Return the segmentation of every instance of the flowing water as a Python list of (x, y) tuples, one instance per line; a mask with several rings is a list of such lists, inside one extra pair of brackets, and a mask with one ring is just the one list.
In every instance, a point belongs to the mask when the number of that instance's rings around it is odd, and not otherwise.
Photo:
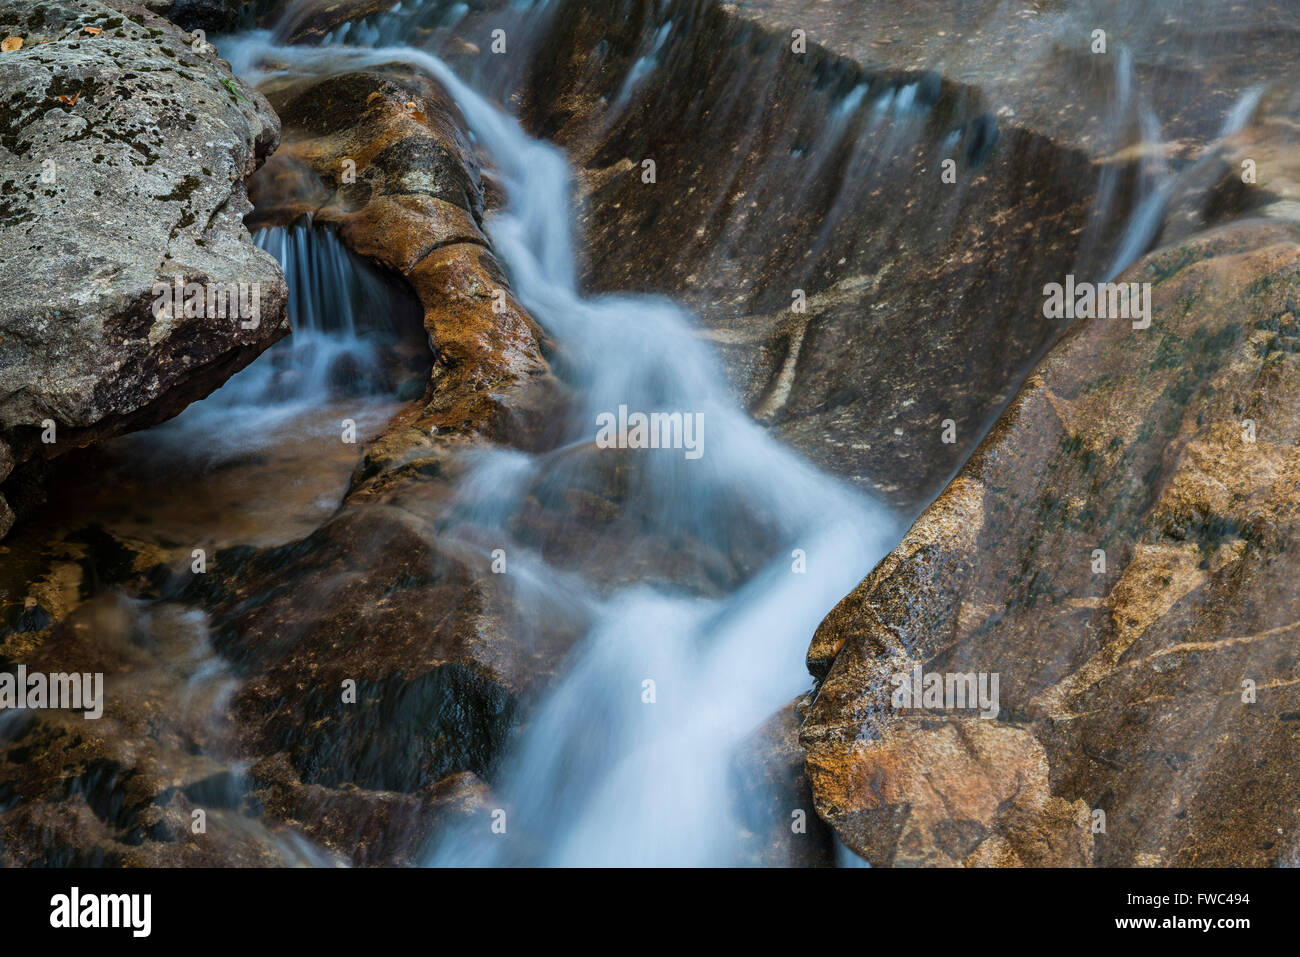
[(305, 418), (334, 431), (333, 416), (320, 415), (323, 405), (358, 410), (366, 427), (381, 425), (392, 412), (391, 403), (412, 380), (396, 383), (389, 372), (389, 353), (405, 334), (420, 327), (420, 310), (413, 300), (367, 262), (351, 254), (331, 230), (315, 229), (308, 219), (290, 226), (258, 229), (253, 240), (279, 260), (288, 283), (288, 310), (292, 334), (235, 376), (210, 397), (187, 408), (181, 415), (151, 432), (150, 443), (171, 453), (189, 447), (212, 461), (249, 451), (283, 445), (287, 429), (302, 430)]
[[(403, 400), (421, 395), (429, 366), (420, 310), (412, 295), (348, 250), (332, 232), (302, 224), (259, 230), (254, 240), (280, 260), (289, 288), (289, 318), (293, 332), (210, 395), (163, 425), (108, 442), (96, 456), (94, 482), (71, 489), (64, 504), (71, 522), (95, 514), (113, 514), (117, 531), (151, 541), (181, 541), (204, 547), (231, 544), (275, 545), (307, 535), (336, 509), (356, 462), (358, 445), (381, 430)], [(344, 419), (356, 423), (356, 444), (339, 441)]]
[[(885, 510), (841, 483), (814, 470), (776, 442), (737, 407), (714, 356), (695, 333), (693, 317), (665, 299), (640, 296), (585, 297), (579, 292), (569, 168), (559, 149), (525, 135), (518, 123), (430, 55), (400, 46), (347, 52), (349, 67), (405, 62), (426, 70), (448, 88), (505, 188), (507, 207), (488, 222), (488, 231), (517, 296), (557, 342), (570, 384), (581, 391), (567, 429), (572, 444), (544, 455), (504, 452), (480, 456), (460, 491), (459, 524), (449, 533), (482, 548), (485, 563), (490, 542), (510, 555), (510, 577), (523, 594), (563, 594), (586, 609), (594, 626), (566, 663), (562, 680), (541, 702), (493, 786), (533, 848), (523, 859), (542, 864), (723, 864), (738, 861), (741, 832), (729, 782), (732, 751), (751, 731), (810, 684), (802, 660), (810, 636), (826, 612), (863, 576), (897, 537), (895, 521)], [(634, 489), (640, 509), (654, 518), (657, 533), (680, 528), (724, 553), (760, 523), (773, 544), (760, 571), (728, 595), (707, 598), (662, 582), (635, 584), (609, 591), (548, 564), (522, 544), (504, 540), (527, 487), (553, 480), (571, 482), (575, 451), (591, 446), (600, 416), (620, 408), (699, 416), (703, 442), (698, 459), (681, 450), (645, 451), (644, 473)], [(480, 833), (445, 835), (429, 857), (432, 864), (483, 864), (518, 861), (516, 844)], [(341, 51), (276, 47), (254, 37), (234, 55), (241, 64), (290, 62), (295, 70), (338, 69)], [(577, 467), (597, 467), (590, 457), (617, 452), (590, 449)], [(691, 579), (691, 569), (683, 566), (673, 577)]]

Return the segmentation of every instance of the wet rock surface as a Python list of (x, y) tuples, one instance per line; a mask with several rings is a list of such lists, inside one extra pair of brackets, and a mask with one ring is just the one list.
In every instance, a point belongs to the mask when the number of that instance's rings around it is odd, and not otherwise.
[[(1005, 127), (988, 114), (979, 91), (932, 72), (871, 69), (813, 41), (802, 54), (790, 50), (789, 29), (761, 24), (715, 4), (681, 3), (662, 13), (646, 3), (615, 23), (607, 10), (570, 4), (557, 13), (551, 35), (578, 39), (545, 42), (525, 85), (525, 117), (576, 155), (584, 189), (584, 219), (591, 251), (583, 276), (593, 288), (668, 292), (696, 308), (752, 414), (817, 463), (908, 511), (927, 501), (959, 465), (1060, 326), (1020, 321), (1048, 276), (1101, 269), (1098, 242), (1119, 224), (1091, 212), (1097, 171), (1088, 158), (1023, 127)], [(955, 163), (952, 183), (940, 179), (948, 159)], [(950, 420), (957, 440), (942, 439)]]
[[(1119, 279), (1151, 284), (1154, 306), (1150, 329), (1115, 319), (1079, 320), (1033, 373), (981, 447), (893, 552), (821, 625), (807, 659), (821, 687), (801, 733), (818, 808), (851, 848), (875, 864), (1033, 864), (1119, 866), (1285, 865), (1293, 862), (1294, 809), (1281, 796), (1295, 753), (1292, 656), (1281, 649), (1296, 612), (1277, 584), (1291, 572), (1293, 480), (1287, 458), (1295, 442), (1291, 327), (1296, 298), (1297, 183), (1294, 84), (1273, 83), (1242, 99), (1241, 89), (1271, 70), (1277, 10), (1263, 3), (1215, 44), (1215, 13), (1178, 25), (1179, 42), (1125, 33), (1145, 89), (1167, 125), (1168, 200), (1149, 240), (1158, 247)], [(998, 719), (894, 708), (894, 676), (920, 666), (926, 674), (1000, 674)], [(1090, 149), (1085, 111), (1044, 117), (1029, 97), (1017, 102), (1055, 137)], [(997, 72), (977, 44), (968, 54), (972, 71)], [(1203, 108), (1189, 90), (1232, 108), (1233, 119)], [(1024, 785), (1011, 805), (1004, 794), (1008, 779)], [(934, 767), (970, 773), (938, 781)], [(1162, 68), (1192, 71), (1197, 79), (1162, 74)], [(896, 57), (888, 43), (875, 56)]]
[(340, 0), (323, 4), (300, 3), (289, 6), (274, 22), (276, 37), (285, 42), (300, 44), (318, 44), (327, 36), (341, 27), (364, 21), (382, 14), (394, 7), (392, 0)]
[[(1295, 850), (1279, 838), (1298, 823), (1287, 785), (1296, 752), (1295, 656), (1287, 650), (1298, 611), (1284, 582), (1295, 574), (1296, 351), (1291, 346), (1300, 267), (1300, 235), (1294, 225), (1248, 220), (1216, 228), (1149, 255), (1123, 278), (1152, 283), (1155, 307), (1149, 330), (1120, 320), (1081, 320), (1040, 365), (977, 453), (887, 559), (822, 623), (809, 653), (810, 669), (824, 680), (801, 733), (818, 808), (848, 845), (874, 863), (1036, 861), (1015, 848), (1030, 838), (1054, 863), (1113, 865), (1269, 865), (1290, 863)], [(995, 721), (899, 711), (892, 707), (890, 676), (918, 665), (927, 672), (1000, 674), (1000, 709)], [(980, 831), (959, 854), (942, 846), (926, 803), (915, 800), (937, 763), (947, 770), (969, 761), (986, 775), (932, 788), (945, 805), (975, 804)], [(1039, 811), (1028, 819), (992, 817), (1011, 779), (1023, 779)], [(1105, 831), (1093, 833), (1094, 812), (1104, 812)]]
[[(190, 36), (139, 7), (78, 2), (0, 5), (0, 31), (24, 42), (0, 57), (0, 81), (4, 88), (4, 177), (0, 185), (0, 247), (6, 264), (0, 294), (0, 476), (31, 457), (46, 458), (109, 436), (155, 424), (211, 391), (289, 330), (284, 320), (285, 285), (276, 261), (253, 245), (241, 221), (250, 208), (243, 182), (276, 146), (279, 122), (266, 103), (209, 50), (192, 50)], [(186, 315), (184, 309), (155, 314), (156, 284), (180, 282), (205, 293), (202, 315)], [(249, 308), (233, 315), (207, 315), (206, 290), (213, 284), (240, 294)], [(0, 532), (9, 530), (8, 508), (0, 505)]]
[(1230, 111), (1242, 90), (1282, 75), (1299, 36), (1293, 8), (1282, 0), (1269, 0), (1226, 6), (1213, 0), (1194, 0), (1163, 9), (1116, 0), (1074, 0), (1067, 2), (976, 0), (941, 6), (906, 0), (723, 0), (722, 6), (736, 16), (774, 30), (804, 29), (809, 40), (870, 70), (939, 71), (948, 80), (976, 89), (999, 122), (1034, 131), (1065, 147), (1099, 157), (1113, 149), (1108, 139), (1115, 102), (1128, 69), (1129, 93), (1143, 99), (1158, 118), (1170, 155), (1191, 156), (1217, 134), (1221, 117)]
[[(823, 467), (850, 478), (908, 513), (929, 501), (973, 449), (1039, 357), (1064, 327), (1040, 320), (1040, 287), (1066, 273), (1105, 278), (1134, 210), (1150, 199), (1152, 167), (1169, 163), (1178, 178), (1202, 160), (1244, 95), (1279, 73), (1292, 24), (1281, 3), (1228, 11), (1208, 3), (1180, 10), (1174, 24), (1119, 3), (970, 3), (935, 12), (929, 4), (768, 1), (761, 3), (633, 4), (620, 14), (578, 3), (559, 6), (522, 85), (524, 114), (535, 130), (564, 144), (581, 167), (590, 255), (583, 275), (592, 288), (664, 291), (696, 307), (753, 414)], [(1135, 134), (1159, 125), (1154, 153), (1132, 148)], [(1092, 29), (1106, 27), (1106, 53), (1091, 52)], [(465, 33), (479, 42), (485, 24), (474, 21)], [(645, 182), (645, 162), (653, 160), (655, 182)], [(1225, 203), (1242, 202), (1228, 181)]]
[[(530, 130), (564, 146), (578, 170), (584, 284), (593, 291), (666, 292), (700, 312), (702, 331), (724, 358), (734, 388), (755, 416), (814, 461), (908, 511), (927, 503), (966, 457), (1062, 326), (1018, 321), (1044, 281), (1072, 268), (1084, 274), (1104, 269), (1105, 250), (1122, 227), (1127, 199), (1097, 198), (1104, 166), (1120, 192), (1133, 192), (1138, 171), (1133, 157), (1104, 156), (993, 114), (981, 85), (933, 68), (877, 63), (810, 30), (805, 53), (790, 51), (790, 32), (809, 12), (798, 3), (751, 10), (702, 0), (661, 4), (638, 2), (619, 7), (561, 2), (533, 21), (512, 23), (508, 5), (488, 3), (459, 13), (381, 10), (365, 2), (332, 4), (281, 21), (276, 34), (289, 42), (310, 42), (316, 35), (415, 36), (486, 87), (516, 98)], [(492, 30), (508, 24), (512, 55), (492, 56)], [(860, 11), (841, 4), (828, 15), (858, 25)], [(940, 181), (946, 158), (957, 164), (953, 183)], [(951, 421), (956, 441), (942, 438)]]
[(805, 772), (805, 754), (799, 743), (799, 730), (806, 704), (801, 698), (784, 708), (757, 729), (735, 757), (733, 771), (733, 786), (737, 795), (737, 806), (745, 832), (743, 839), (747, 866), (790, 867), (823, 867), (835, 865), (835, 852), (831, 830), (815, 813), (811, 788)]

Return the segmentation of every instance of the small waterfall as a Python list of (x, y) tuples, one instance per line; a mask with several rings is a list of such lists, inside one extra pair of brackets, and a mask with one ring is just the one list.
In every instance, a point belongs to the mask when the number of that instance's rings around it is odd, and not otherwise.
[(202, 401), (187, 408), (180, 416), (146, 433), (158, 453), (200, 456), (210, 462), (284, 442), (286, 429), (337, 430), (333, 416), (326, 421), (316, 414), (346, 401), (349, 414), (363, 430), (382, 426), (388, 406), (396, 398), (415, 398), (424, 388), (418, 369), (401, 382), (395, 378), (392, 349), (422, 325), (415, 297), (361, 258), (350, 252), (330, 228), (315, 228), (309, 218), (288, 226), (257, 229), (253, 241), (278, 259), (288, 284), (287, 310), (292, 333)]
[(412, 308), (403, 316), (385, 308), (390, 303), (400, 311), (401, 299), (393, 294), (392, 284), (346, 248), (331, 229), (314, 229), (308, 218), (289, 227), (262, 228), (253, 235), (255, 243), (275, 256), (282, 266), (289, 289), (288, 311), (293, 334), (272, 357), (273, 374), (264, 384), (263, 399), (281, 403), (316, 401), (333, 396), (365, 396), (388, 391), (380, 355), (383, 346), (411, 324)]
[[(1205, 163), (1214, 161), (1217, 151), (1210, 148), (1202, 159), (1177, 172), (1171, 169), (1159, 118), (1148, 103), (1134, 94), (1136, 84), (1130, 51), (1122, 48), (1118, 57), (1115, 123), (1123, 136), (1125, 119), (1132, 113), (1136, 118), (1136, 132), (1131, 144), (1142, 152), (1137, 204), (1129, 214), (1104, 277), (1104, 281), (1111, 281), (1152, 248), (1160, 236), (1171, 199), (1183, 184), (1193, 181)], [(1232, 137), (1247, 125), (1265, 91), (1264, 86), (1252, 86), (1243, 90), (1225, 116), (1217, 137), (1220, 143)], [(1104, 172), (1099, 194), (1102, 198), (1097, 215), (1099, 221), (1106, 212), (1110, 192), (1114, 185), (1114, 171)]]
[[(525, 135), (518, 123), (464, 83), (440, 60), (405, 47), (349, 51), (350, 67), (405, 61), (430, 73), (448, 88), (504, 184), (509, 203), (487, 225), (517, 295), (555, 339), (568, 379), (582, 394), (567, 425), (569, 445), (547, 454), (499, 453), (478, 458), (461, 490), (457, 524), (443, 532), (442, 547), (457, 539), (487, 567), (493, 546), (511, 555), (509, 580), (534, 614), (545, 614), (538, 596), (582, 605), (594, 626), (563, 668), (565, 676), (538, 706), (527, 731), (507, 758), (496, 787), (523, 842), (466, 833), (447, 834), (430, 856), (430, 864), (725, 864), (738, 862), (741, 829), (733, 813), (728, 771), (731, 752), (765, 719), (810, 685), (802, 659), (816, 624), (895, 540), (895, 521), (885, 510), (848, 487), (818, 472), (771, 438), (736, 405), (714, 356), (695, 331), (693, 318), (665, 298), (625, 295), (586, 298), (579, 293), (569, 168), (559, 149)], [(575, 472), (595, 471), (613, 451), (595, 446), (599, 419), (621, 409), (698, 417), (704, 423), (702, 455), (695, 459), (676, 449), (643, 450), (627, 497), (649, 521), (648, 537), (686, 532), (725, 555), (755, 534), (764, 544), (759, 570), (721, 597), (702, 597), (690, 583), (698, 574), (684, 554), (668, 581), (645, 581), (613, 590), (551, 565), (509, 533), (529, 486), (570, 486)], [(245, 62), (265, 56), (311, 69), (327, 60), (336, 67), (343, 51), (265, 46)]]
[(1149, 107), (1143, 106), (1139, 111), (1141, 135), (1139, 144), (1147, 154), (1144, 158), (1141, 179), (1141, 200), (1130, 216), (1105, 278), (1109, 282), (1146, 252), (1157, 237), (1174, 184), (1163, 150), (1161, 130), (1158, 119)]
[(611, 113), (616, 113), (627, 104), (641, 82), (655, 70), (660, 64), (664, 47), (672, 31), (674, 25), (672, 20), (668, 20), (652, 33), (644, 50), (633, 64), (611, 104)]
[[(382, 429), (403, 401), (420, 397), (426, 387), (431, 359), (418, 300), (406, 287), (347, 250), (335, 233), (304, 220), (289, 226), (257, 230), (256, 243), (279, 259), (288, 285), (287, 313), (293, 331), (208, 396), (159, 426), (110, 441), (98, 496), (119, 515), (118, 528), (149, 538), (190, 542), (210, 549), (227, 544), (277, 544), (302, 538), (337, 510), (364, 442)], [(355, 432), (355, 442), (341, 441), (345, 427)]]

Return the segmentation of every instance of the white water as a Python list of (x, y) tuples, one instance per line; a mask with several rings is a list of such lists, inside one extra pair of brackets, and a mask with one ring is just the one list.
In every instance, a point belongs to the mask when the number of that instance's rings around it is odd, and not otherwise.
[[(567, 425), (573, 444), (546, 456), (502, 451), (479, 456), (461, 491), (461, 525), (448, 533), (481, 552), (485, 568), (492, 547), (505, 547), (516, 596), (535, 615), (547, 614), (542, 600), (579, 606), (594, 626), (566, 663), (562, 681), (543, 698), (493, 784), (508, 814), (506, 836), (464, 832), (446, 835), (430, 856), (431, 864), (690, 865), (738, 862), (743, 835), (729, 778), (732, 752), (756, 727), (811, 684), (802, 660), (814, 628), (839, 599), (850, 591), (896, 539), (895, 521), (882, 507), (814, 469), (770, 438), (736, 406), (716, 359), (693, 331), (693, 318), (668, 300), (643, 296), (582, 297), (578, 289), (569, 170), (561, 151), (526, 136), (513, 119), (459, 80), (449, 68), (431, 55), (401, 47), (374, 49), (281, 47), (255, 36), (224, 52), (247, 76), (264, 56), (298, 70), (329, 72), (402, 60), (426, 71), (447, 86), (504, 186), (509, 206), (487, 224), (497, 256), (510, 274), (515, 293), (556, 341), (569, 382), (582, 394)], [(659, 581), (607, 591), (548, 564), (506, 533), (530, 483), (564, 478), (576, 455), (619, 455), (594, 449), (596, 415), (622, 406), (641, 411), (704, 413), (704, 456), (692, 462), (678, 450), (640, 451), (641, 476), (628, 494), (662, 533), (684, 529), (725, 555), (755, 527), (771, 541), (764, 568), (729, 595), (708, 598)], [(672, 579), (692, 581), (691, 560), (683, 555)], [(796, 549), (806, 554), (806, 574), (794, 570)], [(654, 702), (646, 702), (648, 681), (654, 683)]]

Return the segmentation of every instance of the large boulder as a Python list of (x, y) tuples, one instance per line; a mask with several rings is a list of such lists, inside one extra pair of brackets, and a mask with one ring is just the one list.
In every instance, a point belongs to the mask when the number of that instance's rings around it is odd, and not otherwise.
[[(1295, 575), (1297, 427), (1296, 303), (1300, 298), (1300, 165), (1296, 131), (1300, 90), (1287, 81), (1241, 95), (1224, 78), (1255, 82), (1275, 67), (1264, 30), (1219, 21), (1208, 8), (1177, 45), (1162, 46), (1157, 22), (1123, 17), (1137, 72), (1181, 138), (1168, 144), (1180, 164), (1165, 183), (1167, 201), (1152, 223), (1157, 248), (1118, 279), (1151, 284), (1151, 324), (1081, 318), (1037, 367), (981, 446), (895, 549), (820, 625), (807, 659), (819, 686), (801, 733), (817, 808), (847, 845), (874, 864), (1260, 865), (1293, 863), (1294, 803), (1286, 797), (1296, 753), (1295, 657), (1287, 648), (1297, 609), (1284, 582)], [(999, 675), (996, 717), (912, 707), (893, 698), (898, 675)], [(1003, 90), (1020, 112), (1086, 149), (1089, 108), (1049, 116), (1034, 92)], [(1229, 113), (1179, 108), (1180, 96), (1240, 105)], [(976, 47), (968, 52), (971, 74), (997, 75), (996, 63)], [(1265, 24), (1273, 6), (1262, 2), (1249, 14)], [(907, 56), (884, 45), (881, 58)]]
[[(0, 54), (0, 84), (6, 90), (0, 146), (5, 171), (0, 182), (0, 251), (6, 264), (0, 286), (0, 480), (16, 461), (50, 457), (103, 438), (158, 423), (210, 392), (286, 332), (284, 282), (276, 260), (254, 246), (241, 218), (251, 209), (243, 182), (277, 145), (278, 122), (263, 97), (237, 79), (209, 47), (192, 48), (190, 35), (138, 7), (83, 0), (0, 5), (0, 33), (21, 39), (22, 46)], [(203, 308), (161, 308), (157, 284), (173, 289), (183, 283), (185, 298)], [(242, 298), (245, 310), (221, 309), (212, 290)], [(0, 534), (9, 529), (8, 509), (0, 504)]]
[[(1148, 256), (1122, 278), (1153, 285), (1153, 323), (1145, 330), (1121, 320), (1081, 320), (1038, 367), (982, 447), (899, 545), (821, 624), (809, 653), (809, 667), (822, 684), (801, 733), (818, 808), (847, 844), (874, 864), (914, 862), (1139, 865), (1262, 865), (1292, 862), (1293, 848), (1277, 835), (1293, 833), (1300, 820), (1289, 782), (1299, 746), (1300, 683), (1292, 633), (1300, 608), (1291, 587), (1300, 554), (1300, 370), (1296, 304), (1300, 299), (1300, 229), (1288, 222), (1247, 220), (1214, 228)], [(1000, 702), (992, 718), (894, 707), (892, 676), (921, 667), (925, 673), (1000, 675)], [(941, 836), (962, 822), (962, 842)]]

